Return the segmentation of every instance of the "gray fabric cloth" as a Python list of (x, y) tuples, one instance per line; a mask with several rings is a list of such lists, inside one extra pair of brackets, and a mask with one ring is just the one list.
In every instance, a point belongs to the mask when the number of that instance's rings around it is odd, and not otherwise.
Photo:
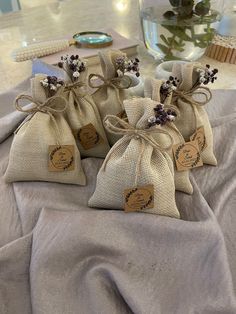
[[(5, 115), (9, 113), (14, 111), (15, 109), (13, 105), (13, 102), (17, 95), (21, 93), (27, 93), (30, 89), (30, 77), (29, 77), (16, 86), (15, 88), (7, 92), (0, 94), (0, 118)], [(0, 124), (1, 126), (1, 121)]]
[(3, 314), (7, 313), (12, 314), (20, 313), (24, 314), (28, 314), (32, 313), (31, 304), (31, 300), (29, 271), (31, 256), (32, 233), (13, 241), (0, 249), (1, 253), (0, 262), (0, 313)]
[[(190, 177), (194, 190), (193, 195), (176, 192), (176, 201), (183, 220), (140, 213), (125, 214), (121, 211), (88, 209), (87, 202), (95, 189), (96, 175), (102, 163), (102, 159), (88, 158), (82, 161), (84, 170), (88, 179), (88, 185), (84, 187), (42, 182), (21, 182), (6, 184), (0, 179), (0, 313), (17, 313), (72, 314), (76, 313), (89, 314), (98, 313), (173, 314), (230, 314), (236, 313), (235, 293), (236, 289), (236, 195), (236, 130), (235, 91), (213, 91), (213, 100), (207, 106), (214, 134), (214, 149), (218, 162), (218, 167), (206, 166), (192, 170)], [(0, 119), (0, 176), (5, 172), (12, 138), (10, 135), (19, 121), (8, 117)], [(11, 106), (10, 101), (13, 95), (9, 93), (9, 102), (0, 97), (0, 107), (5, 114)], [(6, 119), (9, 131), (6, 132)]]

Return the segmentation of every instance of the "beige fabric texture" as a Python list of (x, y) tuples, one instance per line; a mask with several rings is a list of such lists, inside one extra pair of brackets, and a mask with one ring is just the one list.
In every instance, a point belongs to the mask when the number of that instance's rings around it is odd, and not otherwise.
[[(192, 194), (193, 192), (193, 188), (189, 178), (189, 171), (177, 171), (176, 165), (174, 159), (172, 148), (167, 151), (168, 152), (173, 161), (174, 165), (174, 174), (175, 186), (176, 190), (184, 192), (188, 194)], [(155, 79), (148, 78), (145, 80), (144, 87), (144, 91), (145, 97), (148, 97), (160, 103), (160, 88), (163, 81)], [(179, 131), (172, 122), (170, 122), (165, 125), (160, 128), (162, 128), (168, 132), (171, 136), (173, 140), (173, 145), (184, 143), (185, 141), (183, 137)], [(165, 100), (164, 105), (166, 106), (170, 106), (172, 96), (171, 95)], [(160, 140), (165, 141), (166, 137), (165, 136), (161, 136)], [(153, 137), (155, 138), (156, 136), (154, 133)]]
[[(96, 188), (94, 193), (88, 203), (90, 207), (117, 209), (123, 209), (124, 205), (124, 199), (123, 194), (125, 189), (133, 188), (135, 184), (135, 180), (137, 164), (140, 160), (139, 174), (137, 178), (137, 186), (142, 186), (150, 184), (154, 184), (154, 208), (142, 210), (143, 212), (179, 218), (179, 213), (175, 201), (174, 169), (172, 161), (167, 152), (155, 149), (146, 141), (141, 138), (130, 137), (129, 135), (125, 135), (112, 147), (101, 168), (98, 174)], [(155, 102), (150, 99), (139, 98), (124, 101), (124, 105), (128, 118), (129, 124), (137, 129), (143, 129), (147, 127), (147, 120), (152, 113)]]
[[(142, 84), (140, 84), (140, 88), (135, 89), (134, 87), (126, 89), (119, 89), (117, 94), (117, 92), (114, 87), (108, 86), (104, 86), (96, 90), (92, 95), (93, 99), (99, 110), (102, 121), (107, 114), (116, 115), (120, 113), (124, 110), (123, 104), (123, 100), (128, 98), (132, 96), (136, 93), (138, 94), (142, 93)], [(99, 52), (99, 56), (103, 75), (106, 80), (111, 79), (117, 77), (115, 65), (115, 59), (120, 56), (124, 56), (126, 54), (118, 50), (109, 50), (104, 52)], [(121, 136), (113, 134), (107, 132), (107, 137), (110, 144), (113, 145)], [(131, 86), (139, 85), (138, 80), (130, 75), (128, 75), (131, 79), (133, 84)], [(119, 100), (116, 95), (119, 94)], [(129, 89), (130, 89), (130, 96), (129, 93)]]
[[(74, 87), (73, 90), (64, 90), (63, 95), (68, 101), (68, 106), (66, 112), (66, 118), (73, 132), (75, 132), (76, 142), (82, 157), (97, 157), (104, 158), (108, 152), (110, 148), (99, 112), (92, 98), (88, 93), (86, 85), (79, 87)], [(94, 127), (102, 139), (102, 141), (98, 144), (92, 148), (88, 149), (84, 149), (80, 142), (78, 140), (76, 134), (78, 130), (91, 123)], [(79, 82), (85, 84), (86, 79), (87, 75), (87, 71), (80, 76)]]
[[(63, 114), (53, 114), (54, 118), (60, 132), (60, 138), (56, 139), (55, 127), (50, 115), (46, 113), (36, 112), (31, 119), (24, 123), (15, 135), (11, 147), (8, 166), (4, 177), (6, 182), (25, 181), (46, 181), (73, 184), (86, 185), (86, 180), (85, 175), (81, 165), (80, 151), (77, 148), (75, 140), (69, 126), (64, 117)], [(75, 169), (71, 171), (57, 172), (50, 172), (48, 169), (48, 153), (49, 145), (59, 145), (74, 145), (75, 151)], [(38, 75), (35, 78), (31, 79), (31, 90), (33, 99), (38, 102), (42, 103), (47, 99), (43, 88), (40, 83), (40, 80), (46, 76)]]
[[(187, 103), (180, 99), (177, 100), (177, 106), (180, 112), (180, 119), (176, 120), (175, 125), (180, 131), (186, 141), (189, 141), (190, 136), (195, 132), (197, 128), (202, 126), (204, 127), (207, 146), (201, 153), (203, 163), (211, 165), (217, 165), (217, 161), (214, 154), (213, 147), (213, 138), (212, 129), (209, 120), (208, 115), (204, 107), (202, 106), (191, 105)], [(173, 71), (172, 75), (180, 80), (180, 84), (179, 89), (183, 91), (187, 91), (192, 88), (197, 78), (198, 74), (195, 70), (197, 65), (193, 63), (189, 63), (181, 64), (175, 63), (173, 67)]]
[(132, 85), (128, 89), (124, 90), (125, 94), (125, 99), (128, 99), (134, 97), (144, 97), (144, 83), (142, 77), (137, 77), (134, 75), (127, 72), (125, 75), (130, 77), (132, 81)]

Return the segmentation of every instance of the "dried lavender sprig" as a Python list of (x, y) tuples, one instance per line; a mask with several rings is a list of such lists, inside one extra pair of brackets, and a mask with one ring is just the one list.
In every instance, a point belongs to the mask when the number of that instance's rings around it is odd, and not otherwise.
[(160, 92), (161, 100), (163, 103), (167, 97), (177, 88), (179, 81), (177, 78), (177, 77), (170, 76), (168, 80), (165, 82), (163, 82), (160, 88)]
[(129, 59), (125, 56), (120, 56), (116, 58), (115, 63), (116, 68), (118, 75), (124, 75), (124, 73), (129, 72), (135, 74), (138, 78), (140, 75), (139, 68), (139, 64), (140, 60), (137, 58), (133, 59), (135, 60)]
[(58, 90), (60, 88), (64, 85), (64, 81), (63, 80), (58, 78), (55, 76), (48, 76), (41, 80), (40, 82), (43, 87), (44, 87), (47, 97), (51, 97), (51, 96), (55, 95), (55, 94)]
[(214, 83), (217, 79), (216, 74), (218, 73), (218, 69), (215, 69), (217, 68), (211, 70), (209, 64), (207, 64), (205, 69), (197, 69), (197, 71), (199, 74), (198, 84), (202, 84), (206, 85), (210, 83)]
[(166, 124), (167, 122), (174, 121), (177, 115), (175, 111), (171, 109), (164, 109), (164, 105), (160, 103), (156, 105), (156, 106), (154, 109), (154, 116), (151, 116), (148, 120), (148, 126), (151, 127), (155, 125), (160, 125), (162, 126)]
[(81, 73), (82, 72), (86, 70), (86, 62), (81, 59), (80, 59), (79, 55), (74, 55), (68, 56), (70, 55), (66, 55), (61, 57), (61, 61), (58, 64), (58, 66), (64, 70), (68, 75), (72, 82), (76, 81), (79, 77)]

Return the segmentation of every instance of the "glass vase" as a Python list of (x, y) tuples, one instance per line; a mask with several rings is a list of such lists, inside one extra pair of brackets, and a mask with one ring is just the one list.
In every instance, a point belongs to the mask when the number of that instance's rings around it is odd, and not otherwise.
[(196, 1), (190, 0), (140, 0), (140, 14), (144, 40), (146, 46), (150, 54), (151, 54), (156, 58), (164, 61), (173, 60), (177, 60), (194, 61), (200, 58), (204, 53), (206, 49), (211, 42), (218, 27), (223, 13), (224, 0), (217, 0), (213, 1), (207, 0)]

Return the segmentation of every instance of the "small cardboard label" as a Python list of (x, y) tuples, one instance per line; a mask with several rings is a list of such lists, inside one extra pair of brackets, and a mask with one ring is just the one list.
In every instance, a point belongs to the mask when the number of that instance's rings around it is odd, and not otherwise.
[(145, 185), (147, 186), (143, 186), (135, 187), (130, 189), (126, 189), (124, 192), (124, 197), (125, 201), (124, 208), (125, 212), (131, 212), (140, 211), (146, 209), (153, 208), (154, 206), (154, 186), (152, 185)]
[(75, 160), (74, 156), (75, 154), (75, 150), (74, 145), (50, 145), (49, 148), (49, 157), (48, 170), (50, 171), (57, 172), (70, 171), (74, 170), (75, 166)]
[(207, 146), (205, 134), (204, 127), (202, 126), (198, 128), (197, 128), (196, 132), (190, 137), (190, 140), (193, 141), (197, 140), (198, 142), (199, 148), (201, 153)]
[(77, 133), (77, 138), (80, 143), (85, 150), (88, 150), (94, 147), (102, 142), (102, 138), (101, 137), (92, 123), (86, 125), (80, 129), (79, 130)]
[(193, 168), (202, 166), (203, 164), (201, 157), (197, 140), (193, 141), (192, 141), (179, 144), (173, 146), (173, 152), (176, 164), (177, 171), (181, 171), (188, 170)]

